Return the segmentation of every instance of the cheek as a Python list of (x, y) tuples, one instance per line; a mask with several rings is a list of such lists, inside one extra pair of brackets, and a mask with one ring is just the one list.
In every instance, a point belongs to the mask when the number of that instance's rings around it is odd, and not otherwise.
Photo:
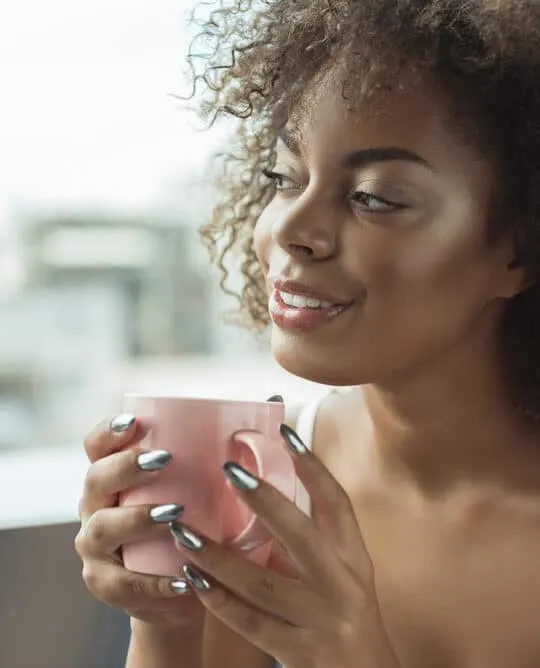
[[(365, 301), (349, 337), (351, 352), (349, 359), (357, 359), (356, 370), (364, 382), (369, 382), (433, 356), (470, 332), (481, 315), (489, 298), (490, 271), (483, 246), (469, 235), (455, 236), (440, 234), (397, 236), (394, 229), (386, 234), (386, 240), (367, 240), (367, 233), (361, 252), (357, 244), (357, 275), (364, 285)], [(348, 250), (349, 258), (352, 263), (352, 249)]]
[(386, 239), (364, 248), (366, 261), (365, 269), (366, 313), (389, 322), (423, 319), (426, 315), (433, 319), (453, 319), (457, 327), (459, 322), (472, 316), (484, 305), (488, 297), (489, 268), (483, 243), (469, 231), (438, 227), (426, 233), (396, 236), (389, 232)]
[(448, 208), (424, 227), (411, 230), (384, 229), (375, 231), (372, 238), (373, 246), (367, 250), (366, 257), (370, 263), (369, 272), (374, 287), (384, 290), (403, 290), (408, 288), (429, 289), (440, 288), (444, 286), (451, 288), (456, 285), (470, 280), (471, 274), (483, 273), (485, 266), (485, 247), (481, 227), (477, 222), (481, 218), (475, 213), (461, 203)]

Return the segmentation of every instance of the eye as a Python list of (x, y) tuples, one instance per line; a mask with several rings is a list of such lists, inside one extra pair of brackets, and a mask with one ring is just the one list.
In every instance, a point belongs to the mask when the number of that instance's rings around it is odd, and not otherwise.
[(380, 197), (376, 196), (371, 193), (364, 191), (357, 191), (352, 195), (352, 200), (363, 208), (374, 213), (385, 213), (405, 209), (406, 205), (399, 203), (390, 201)]
[(299, 187), (297, 183), (290, 178), (284, 175), (277, 172), (266, 169), (263, 169), (262, 173), (265, 176), (276, 184), (276, 190), (280, 191), (293, 190)]

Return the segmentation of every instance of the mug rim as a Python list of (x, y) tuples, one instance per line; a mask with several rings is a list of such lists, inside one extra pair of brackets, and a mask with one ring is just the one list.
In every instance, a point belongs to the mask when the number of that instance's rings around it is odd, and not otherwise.
[(156, 400), (167, 400), (189, 402), (193, 402), (221, 404), (250, 405), (273, 406), (284, 406), (283, 402), (273, 402), (265, 400), (258, 400), (238, 399), (228, 398), (206, 397), (193, 397), (168, 394), (154, 394), (146, 393), (128, 392), (123, 395), (124, 400), (129, 399)]

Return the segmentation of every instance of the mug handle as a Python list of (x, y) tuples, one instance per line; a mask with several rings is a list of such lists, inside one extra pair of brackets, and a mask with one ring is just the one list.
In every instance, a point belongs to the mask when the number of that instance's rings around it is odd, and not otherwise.
[[(246, 448), (251, 457), (252, 466), (245, 466), (280, 491), (285, 497), (294, 502), (296, 494), (296, 474), (291, 457), (283, 445), (255, 430), (241, 430), (234, 433), (230, 440), (227, 455), (230, 460), (242, 462), (242, 449)], [(236, 536), (226, 542), (230, 547), (243, 551), (252, 551), (267, 545), (267, 549), (258, 551), (259, 560), (268, 558), (271, 547), (272, 536), (259, 519), (252, 513), (248, 512), (246, 524)]]

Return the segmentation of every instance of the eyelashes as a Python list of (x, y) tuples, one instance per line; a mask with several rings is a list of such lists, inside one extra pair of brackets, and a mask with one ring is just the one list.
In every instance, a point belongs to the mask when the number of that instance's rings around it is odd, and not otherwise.
[(361, 191), (355, 191), (352, 197), (353, 203), (373, 213), (385, 213), (395, 211), (399, 211), (408, 207), (403, 204), (394, 202), (374, 195), (368, 192), (359, 190)]
[[(392, 201), (369, 192), (368, 191), (356, 190), (350, 196), (350, 201), (355, 208), (374, 214), (379, 214), (396, 212), (408, 208), (405, 204)], [(293, 179), (270, 169), (266, 168), (261, 171), (264, 176), (274, 183), (278, 192), (297, 190), (301, 188)]]
[(285, 188), (285, 182), (289, 182), (293, 184), (293, 188), (297, 188), (298, 186), (293, 180), (277, 172), (264, 168), (261, 173), (267, 178), (275, 183), (277, 190), (287, 190), (291, 188)]

